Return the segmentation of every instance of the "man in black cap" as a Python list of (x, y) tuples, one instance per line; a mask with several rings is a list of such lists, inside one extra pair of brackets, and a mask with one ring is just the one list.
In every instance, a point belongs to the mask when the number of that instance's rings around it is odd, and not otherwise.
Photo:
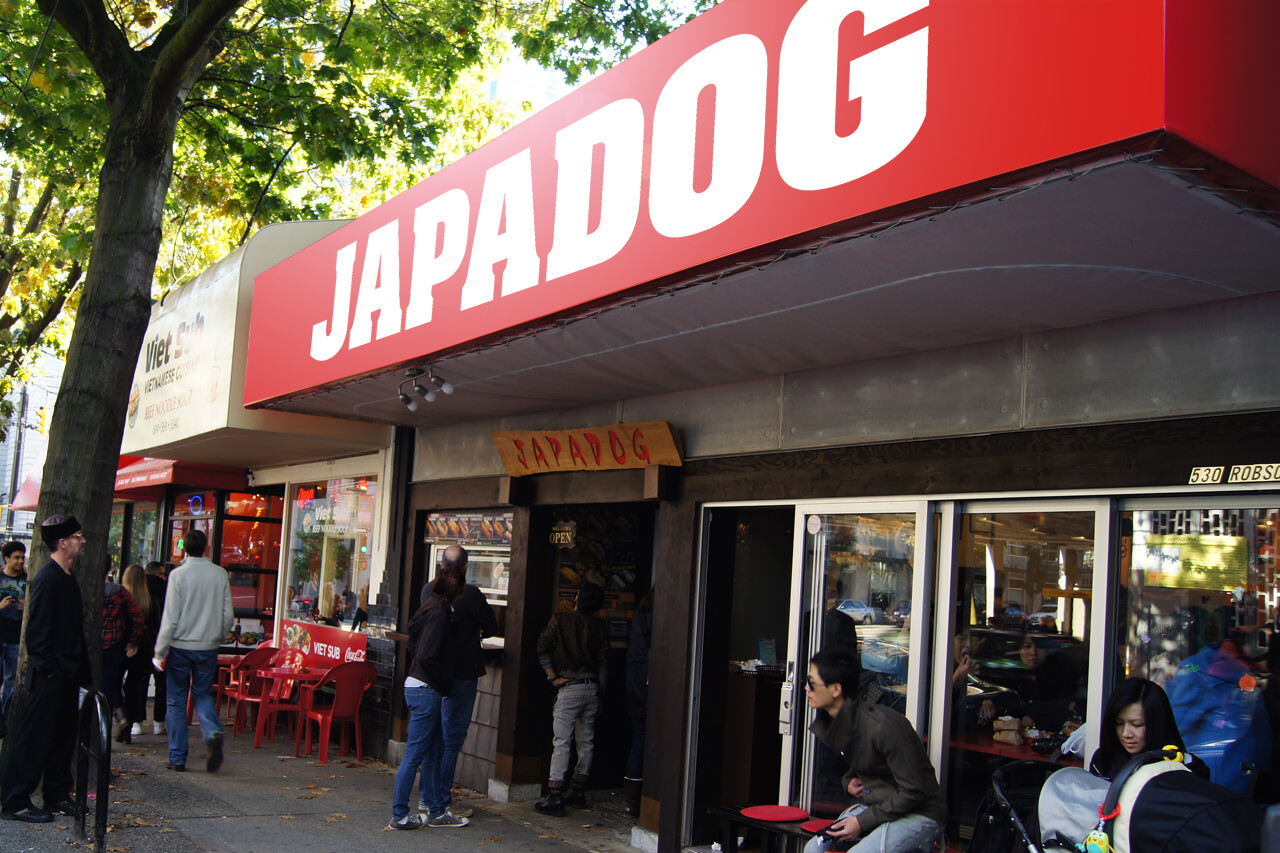
[[(70, 569), (75, 559), (84, 551), (85, 541), (75, 516), (53, 515), (42, 522), (40, 534), (51, 555), (28, 586), (26, 640), (28, 665), (24, 680), (28, 693), (24, 712), (7, 739), (0, 779), (0, 818), (36, 823), (52, 822), (55, 812), (73, 815), (71, 759), (76, 741), (78, 688), (90, 685), (92, 677), (88, 650), (83, 631), (83, 608), (80, 588)], [(43, 808), (37, 807), (30, 798), (43, 779)]]

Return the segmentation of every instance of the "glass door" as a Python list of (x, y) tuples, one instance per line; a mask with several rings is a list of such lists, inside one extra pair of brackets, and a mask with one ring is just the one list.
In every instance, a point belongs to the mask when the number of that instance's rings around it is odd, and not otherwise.
[(821, 650), (842, 651), (860, 656), (863, 668), (861, 691), (864, 701), (882, 703), (906, 715), (923, 731), (924, 722), (921, 682), (932, 617), (932, 577), (936, 551), (933, 520), (924, 501), (895, 504), (797, 507), (795, 545), (800, 571), (793, 574), (790, 634), (779, 714), (783, 743), (783, 783), (780, 801), (800, 805), (819, 817), (835, 817), (851, 800), (839, 782), (847, 768), (840, 756), (817, 742), (807, 731), (813, 715), (806, 701), (805, 681), (811, 656)]

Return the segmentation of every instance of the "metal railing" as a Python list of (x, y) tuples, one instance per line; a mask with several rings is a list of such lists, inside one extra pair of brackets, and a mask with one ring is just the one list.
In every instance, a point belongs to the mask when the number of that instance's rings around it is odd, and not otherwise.
[(76, 828), (79, 839), (85, 840), (88, 796), (88, 771), (90, 761), (96, 759), (95, 817), (94, 826), (95, 850), (105, 850), (105, 837), (107, 830), (111, 760), (111, 713), (105, 697), (100, 691), (85, 694), (79, 713), (76, 756), (75, 786)]

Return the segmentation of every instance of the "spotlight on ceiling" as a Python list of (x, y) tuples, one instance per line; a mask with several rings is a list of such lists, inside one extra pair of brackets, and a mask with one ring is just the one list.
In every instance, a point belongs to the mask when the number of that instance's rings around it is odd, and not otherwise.
[[(417, 411), (419, 403), (405, 390), (407, 384), (412, 383), (409, 391), (429, 403), (436, 401), (438, 397), (438, 392), (448, 395), (453, 394), (455, 389), (454, 385), (441, 377), (435, 375), (433, 368), (426, 369), (414, 367), (404, 370), (404, 377), (399, 384), (398, 399), (410, 412)], [(416, 380), (425, 374), (428, 380), (424, 383)]]

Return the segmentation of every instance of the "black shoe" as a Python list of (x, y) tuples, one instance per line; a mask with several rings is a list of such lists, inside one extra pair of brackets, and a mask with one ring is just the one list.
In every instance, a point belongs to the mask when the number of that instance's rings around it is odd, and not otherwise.
[(210, 737), (209, 746), (209, 755), (207, 761), (207, 772), (215, 772), (219, 769), (223, 762), (223, 735), (220, 733), (215, 733)]
[(566, 814), (564, 802), (559, 792), (551, 792), (546, 800), (537, 802), (534, 807), (539, 812), (551, 816), (560, 817), (564, 817)]
[(563, 799), (564, 805), (582, 809), (589, 809), (584, 789), (574, 786), (570, 791)]
[(117, 709), (113, 714), (113, 737), (116, 742), (124, 744), (131, 743), (131, 723), (121, 710)]
[(166, 768), (178, 772), (185, 772), (187, 766), (180, 764), (165, 763)]
[(425, 823), (427, 819), (425, 816), (418, 814), (410, 814), (405, 819), (398, 821), (394, 819), (388, 824), (388, 828), (394, 830), (413, 830), (420, 829)]
[(0, 811), (0, 819), (11, 820), (32, 823), (48, 823), (54, 820), (53, 813), (45, 809), (38, 808), (33, 805), (17, 811)]
[(77, 817), (77, 806), (74, 800), (69, 797), (54, 804), (46, 803), (46, 809), (54, 814), (60, 814), (71, 817)]

